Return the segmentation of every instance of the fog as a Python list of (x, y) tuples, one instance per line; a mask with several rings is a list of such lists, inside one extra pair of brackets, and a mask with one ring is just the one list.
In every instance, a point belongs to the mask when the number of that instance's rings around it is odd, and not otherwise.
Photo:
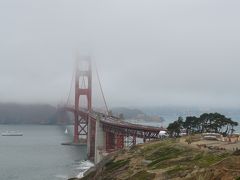
[[(97, 65), (102, 82), (103, 89), (109, 106), (162, 106), (167, 105), (202, 106), (236, 107), (240, 105), (240, 83), (238, 82), (240, 62), (240, 26), (239, 22), (240, 12), (240, 2), (236, 0), (231, 1), (219, 0), (199, 0), (195, 1), (189, 0), (170, 0), (166, 1), (156, 0), (51, 0), (34, 1), (30, 0), (0, 0), (0, 102), (37, 103), (44, 103), (57, 104), (66, 101), (70, 85), (77, 50), (81, 54), (90, 55)], [(93, 93), (98, 93), (96, 88)]]

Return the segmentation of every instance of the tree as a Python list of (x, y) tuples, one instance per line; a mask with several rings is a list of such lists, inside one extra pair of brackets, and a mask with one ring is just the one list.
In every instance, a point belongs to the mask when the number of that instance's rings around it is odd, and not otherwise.
[(219, 113), (203, 113), (200, 117), (190, 116), (186, 117), (186, 118), (185, 122), (182, 117), (179, 117), (178, 120), (174, 121), (174, 122), (169, 124), (168, 129), (170, 136), (179, 136), (180, 133), (182, 128), (186, 128), (187, 134), (194, 132), (199, 133), (206, 133), (211, 132), (220, 133), (226, 136), (226, 135), (231, 134), (235, 131), (234, 126), (238, 126), (238, 122), (234, 121), (230, 118), (228, 118), (223, 115)]
[(187, 116), (185, 122), (183, 122), (183, 126), (186, 130), (187, 135), (188, 134), (192, 132), (194, 130), (192, 129), (197, 129), (198, 127), (197, 123), (198, 125), (198, 118), (194, 116), (189, 116), (188, 118)]
[(179, 117), (178, 120), (177, 120), (172, 123), (171, 122), (167, 128), (168, 131), (171, 137), (179, 137), (181, 130), (183, 126), (183, 118), (181, 117)]

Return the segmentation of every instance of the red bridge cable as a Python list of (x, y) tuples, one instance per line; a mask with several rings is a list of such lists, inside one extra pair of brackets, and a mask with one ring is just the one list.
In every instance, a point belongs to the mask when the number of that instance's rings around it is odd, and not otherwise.
[(72, 75), (70, 87), (67, 99), (66, 105), (68, 105), (71, 93), (73, 84), (74, 76), (75, 72), (73, 69), (72, 73), (73, 71)]
[(98, 82), (100, 87), (101, 92), (104, 102), (107, 112), (107, 116), (109, 112), (109, 111), (106, 101), (102, 87), (101, 82), (99, 76), (98, 69), (97, 71), (97, 66), (95, 62), (94, 60), (94, 62), (95, 68)]

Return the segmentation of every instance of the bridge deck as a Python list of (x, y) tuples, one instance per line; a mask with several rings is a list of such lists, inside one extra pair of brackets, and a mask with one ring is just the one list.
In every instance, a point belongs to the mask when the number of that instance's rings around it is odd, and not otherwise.
[(137, 124), (132, 124), (134, 123), (127, 122), (123, 120), (111, 117), (107, 117), (109, 118), (99, 120), (102, 122), (102, 123), (118, 127), (130, 129), (136, 130), (149, 131), (149, 130), (152, 131), (156, 131), (158, 132), (164, 129), (160, 127), (149, 126)]
[[(105, 114), (93, 111), (90, 113), (84, 109), (79, 109), (77, 113), (85, 119), (90, 116), (90, 117), (92, 120), (96, 120), (98, 116), (100, 119), (100, 121), (103, 125), (104, 130), (110, 132), (127, 136), (129, 135), (138, 137), (143, 138), (157, 138), (158, 136), (159, 131), (164, 130), (166, 130), (164, 128), (160, 127), (148, 126), (144, 125), (136, 124), (131, 123), (118, 118), (119, 117), (110, 116), (106, 116)], [(64, 109), (71, 112), (75, 112), (75, 111), (74, 107), (65, 107)]]

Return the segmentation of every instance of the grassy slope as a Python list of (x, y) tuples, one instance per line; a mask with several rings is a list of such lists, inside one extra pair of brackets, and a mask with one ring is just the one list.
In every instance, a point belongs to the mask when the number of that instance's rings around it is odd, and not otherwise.
[(181, 179), (213, 179), (216, 177), (224, 177), (224, 179), (234, 179), (240, 176), (240, 156), (233, 156), (225, 151), (204, 151), (191, 148), (186, 145), (183, 145), (175, 141), (169, 141), (154, 142), (136, 146), (129, 150), (126, 150), (120, 153), (102, 168), (97, 171), (90, 174), (82, 179), (98, 179), (109, 180), (120, 179), (133, 180), (168, 179), (180, 178)]

